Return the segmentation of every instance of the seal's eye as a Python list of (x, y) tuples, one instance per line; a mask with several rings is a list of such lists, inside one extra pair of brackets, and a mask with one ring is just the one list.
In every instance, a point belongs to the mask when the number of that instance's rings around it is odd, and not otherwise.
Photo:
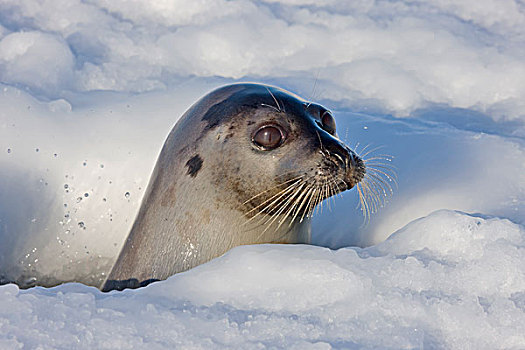
[(252, 141), (258, 146), (265, 150), (270, 150), (280, 146), (283, 140), (283, 134), (281, 130), (276, 126), (272, 125), (268, 125), (261, 128), (253, 135)]
[(321, 120), (323, 129), (327, 131), (329, 133), (333, 135), (335, 134), (336, 130), (336, 125), (335, 120), (331, 114), (327, 111), (322, 115)]

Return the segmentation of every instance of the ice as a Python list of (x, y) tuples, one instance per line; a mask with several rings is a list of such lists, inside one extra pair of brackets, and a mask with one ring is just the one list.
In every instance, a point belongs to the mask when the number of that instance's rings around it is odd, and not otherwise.
[[(389, 348), (462, 349), (525, 348), (525, 89), (525, 9), (521, 1), (458, 1), (206, 0), (199, 1), (5, 0), (0, 1), (0, 276), (47, 284), (75, 281), (52, 288), (19, 289), (16, 285), (0, 285), (0, 349), (224, 348), (349, 349)], [(386, 154), (398, 177), (390, 182), (394, 193), (381, 199), (386, 203), (367, 219), (362, 216), (356, 191), (347, 192), (333, 202), (325, 203), (313, 222), (314, 245), (268, 245), (237, 247), (217, 260), (141, 289), (103, 294), (93, 287), (104, 279), (133, 222), (164, 139), (181, 114), (203, 94), (221, 85), (241, 81), (255, 81), (280, 86), (334, 110), (339, 137), (361, 154), (374, 150), (368, 157)]]
[[(60, 88), (76, 91), (109, 90), (142, 92), (175, 85), (192, 77), (246, 78), (271, 82), (276, 80), (302, 95), (308, 95), (316, 78), (322, 88), (316, 97), (336, 101), (355, 110), (379, 112), (407, 116), (422, 108), (436, 105), (476, 110), (495, 120), (518, 120), (522, 123), (525, 92), (525, 76), (523, 40), (525, 17), (520, 1), (471, 1), (458, 3), (451, 1), (352, 2), (211, 0), (190, 2), (174, 1), (117, 1), (5, 0), (0, 5), (3, 32), (0, 67), (4, 80), (37, 89), (45, 96), (56, 98)], [(13, 55), (15, 47), (27, 46), (36, 37), (42, 38), (17, 62), (5, 58)], [(56, 67), (49, 66), (54, 57), (57, 61)]]
[(0, 286), (2, 341), (8, 346), (67, 348), (116, 348), (145, 346), (156, 349), (183, 347), (218, 349), (229, 348), (310, 348), (314, 349), (349, 348), (520, 348), (525, 342), (525, 316), (523, 307), (525, 280), (522, 267), (525, 262), (525, 229), (504, 219), (473, 216), (458, 212), (441, 210), (406, 226), (382, 243), (370, 248), (343, 248), (335, 251), (319, 247), (295, 245), (267, 245), (239, 247), (209, 263), (138, 290), (104, 294), (93, 288), (78, 284), (68, 284), (49, 289), (37, 287), (23, 292), (13, 285)]
[(73, 76), (74, 57), (68, 46), (61, 38), (38, 31), (32, 31), (30, 32), (18, 32), (12, 33), (3, 37), (0, 43), (0, 64), (2, 75), (2, 81), (9, 84), (26, 86), (34, 90), (35, 92), (44, 94), (48, 96), (57, 96), (63, 90), (71, 87)]

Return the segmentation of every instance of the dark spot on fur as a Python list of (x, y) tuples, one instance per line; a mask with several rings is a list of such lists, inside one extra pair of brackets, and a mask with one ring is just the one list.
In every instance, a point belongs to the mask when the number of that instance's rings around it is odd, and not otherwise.
[(151, 283), (159, 281), (158, 279), (148, 279), (140, 282), (139, 280), (135, 278), (124, 280), (108, 280), (102, 289), (103, 292), (108, 292), (112, 290), (116, 290), (121, 291), (128, 288), (133, 289), (140, 288), (146, 286)]
[(249, 121), (248, 120), (247, 125), (251, 125), (255, 124), (255, 121)]
[(187, 174), (191, 176), (192, 177), (196, 177), (197, 174), (201, 168), (203, 163), (203, 161), (198, 154), (187, 161), (186, 165), (188, 168)]

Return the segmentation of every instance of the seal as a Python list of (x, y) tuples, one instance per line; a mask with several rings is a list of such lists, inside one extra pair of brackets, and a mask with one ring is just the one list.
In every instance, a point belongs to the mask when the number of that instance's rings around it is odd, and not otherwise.
[(185, 113), (172, 129), (161, 151), (140, 209), (129, 235), (107, 279), (101, 288), (104, 291), (141, 287), (204, 263), (223, 254), (234, 246), (263, 243), (310, 243), (310, 218), (316, 206), (323, 200), (353, 187), (363, 179), (366, 171), (363, 160), (337, 138), (335, 121), (332, 113), (321, 105), (309, 102), (287, 91), (273, 86), (251, 83), (243, 83), (221, 87), (204, 96)]

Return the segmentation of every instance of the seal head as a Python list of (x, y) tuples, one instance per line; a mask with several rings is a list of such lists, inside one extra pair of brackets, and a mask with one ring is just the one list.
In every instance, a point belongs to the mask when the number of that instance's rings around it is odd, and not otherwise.
[(353, 187), (363, 179), (365, 172), (364, 162), (337, 138), (335, 121), (330, 111), (320, 105), (309, 102), (280, 88), (258, 84), (235, 84), (219, 88), (205, 96), (191, 107), (175, 125), (164, 144), (136, 221), (102, 290), (108, 290), (139, 287), (155, 280), (160, 280), (208, 261), (239, 245), (263, 243), (308, 243), (310, 239), (310, 217), (316, 205), (325, 199)]

